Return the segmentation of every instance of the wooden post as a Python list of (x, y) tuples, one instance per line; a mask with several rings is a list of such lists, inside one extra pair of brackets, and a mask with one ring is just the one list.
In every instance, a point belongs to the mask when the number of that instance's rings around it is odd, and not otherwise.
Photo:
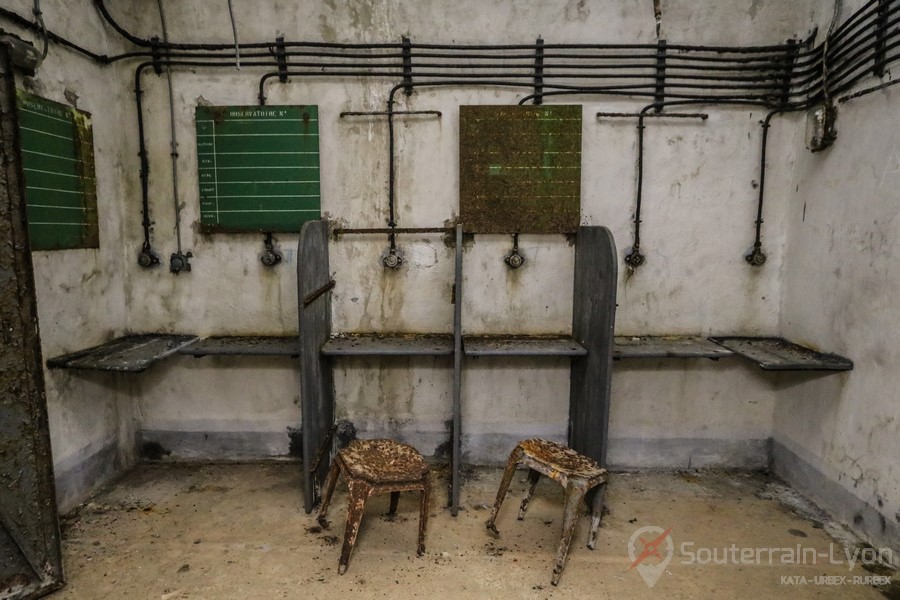
[(605, 467), (607, 446), (617, 283), (617, 265), (615, 244), (611, 233), (606, 227), (582, 226), (577, 233), (573, 309), (573, 337), (588, 351), (586, 356), (572, 358), (570, 393), (569, 445), (578, 452), (595, 460)]
[(303, 441), (304, 504), (306, 513), (310, 513), (318, 500), (320, 484), (328, 473), (330, 454), (327, 450), (313, 471), (313, 460), (319, 449), (325, 442), (334, 421), (334, 402), (333, 377), (329, 358), (320, 353), (321, 348), (331, 335), (331, 292), (314, 294), (330, 285), (327, 225), (323, 220), (306, 222), (301, 229), (297, 260), (299, 317), (300, 389)]

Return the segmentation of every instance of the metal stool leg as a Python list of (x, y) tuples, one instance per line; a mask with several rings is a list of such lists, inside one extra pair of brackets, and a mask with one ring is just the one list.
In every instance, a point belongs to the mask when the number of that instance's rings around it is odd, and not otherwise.
[(389, 516), (394, 516), (396, 513), (400, 496), (400, 492), (391, 492), (389, 510), (387, 514)]
[(570, 484), (566, 488), (566, 497), (562, 533), (560, 544), (557, 552), (556, 563), (553, 572), (551, 582), (554, 586), (558, 584), (563, 570), (565, 566), (572, 537), (576, 528), (582, 501), (584, 500), (585, 490), (580, 486)]
[(361, 480), (350, 480), (346, 527), (342, 551), (338, 571), (342, 575), (347, 569), (349, 562), (357, 537), (364, 511), (366, 501), (372, 490), (369, 484)]
[(607, 483), (603, 482), (594, 488), (593, 493), (593, 498), (591, 504), (591, 522), (589, 536), (587, 545), (592, 551), (595, 547), (597, 531), (600, 526), (604, 503), (604, 499)]
[(317, 517), (317, 521), (321, 527), (328, 528), (329, 524), (326, 518), (328, 509), (338, 478), (340, 470), (337, 457), (335, 457), (329, 469), (323, 489), (320, 507)]
[(511, 453), (504, 471), (496, 499), (489, 518), (486, 524), (487, 529), (495, 534), (499, 534), (495, 525), (495, 521), (505, 497), (519, 461), (524, 453), (521, 447), (517, 445)]
[(418, 540), (417, 555), (422, 556), (425, 552), (425, 538), (427, 526), (430, 497), (431, 485), (429, 474), (426, 472), (423, 481), (423, 485), (420, 497), (420, 514)]
[(529, 469), (528, 479), (529, 485), (521, 503), (518, 515), (518, 520), (523, 520), (528, 507), (530, 500), (539, 481), (541, 474), (534, 469)]

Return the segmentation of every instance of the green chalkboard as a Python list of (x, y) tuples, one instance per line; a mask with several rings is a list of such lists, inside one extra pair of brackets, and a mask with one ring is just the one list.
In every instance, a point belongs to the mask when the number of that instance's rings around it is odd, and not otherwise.
[(49, 250), (99, 247), (99, 239), (91, 119), (88, 113), (18, 90), (17, 95), (22, 159), (25, 176), (27, 213), (30, 243), (33, 250)]
[(200, 200), (201, 230), (206, 233), (259, 231), (266, 232), (298, 232), (305, 221), (320, 219), (320, 194), (318, 112), (316, 106), (198, 106), (195, 113), (196, 123)]

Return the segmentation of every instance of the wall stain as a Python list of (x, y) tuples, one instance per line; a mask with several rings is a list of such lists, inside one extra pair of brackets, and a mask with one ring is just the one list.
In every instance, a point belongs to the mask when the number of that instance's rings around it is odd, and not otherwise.
[(590, 9), (586, 5), (586, 0), (569, 0), (565, 9), (565, 17), (568, 22), (585, 21), (590, 15)]

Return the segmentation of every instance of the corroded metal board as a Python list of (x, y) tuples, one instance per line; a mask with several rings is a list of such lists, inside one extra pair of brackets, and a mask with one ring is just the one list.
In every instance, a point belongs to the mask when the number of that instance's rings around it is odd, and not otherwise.
[[(301, 400), (303, 443), (304, 504), (306, 513), (311, 512), (319, 497), (320, 484), (327, 475), (330, 461), (330, 453), (313, 468), (313, 458), (325, 443), (334, 421), (333, 377), (328, 358), (319, 351), (330, 338), (331, 322), (331, 294), (327, 292), (316, 297), (309, 304), (299, 301), (299, 337)], [(298, 279), (298, 299), (306, 298), (329, 283), (328, 231), (325, 221), (318, 220), (305, 223), (302, 228), (299, 242), (297, 267)]]
[(570, 383), (570, 446), (575, 450), (595, 460), (605, 467), (607, 445), (616, 300), (617, 272), (616, 250), (612, 235), (607, 228), (593, 226), (579, 228), (576, 245), (573, 320), (573, 336), (587, 351), (587, 356), (572, 359)]
[(580, 221), (581, 146), (582, 106), (563, 105), (520, 106), (460, 106), (460, 219), (465, 225), (467, 233), (569, 233), (577, 231)]
[(758, 337), (733, 336), (729, 337), (709, 337), (710, 340), (757, 364), (764, 370), (794, 370), (835, 371), (852, 370), (853, 365), (852, 361), (839, 355), (819, 352), (777, 337)]
[(182, 350), (200, 338), (193, 335), (165, 334), (137, 334), (117, 338), (107, 343), (46, 360), (49, 368), (93, 370), (123, 372), (142, 372), (160, 360)]
[(25, 190), (16, 121), (15, 82), (7, 46), (0, 44), (0, 323), (3, 342), (0, 346), (0, 598), (18, 600), (43, 595), (62, 585), (63, 577), (47, 413), (33, 272), (26, 222)]

